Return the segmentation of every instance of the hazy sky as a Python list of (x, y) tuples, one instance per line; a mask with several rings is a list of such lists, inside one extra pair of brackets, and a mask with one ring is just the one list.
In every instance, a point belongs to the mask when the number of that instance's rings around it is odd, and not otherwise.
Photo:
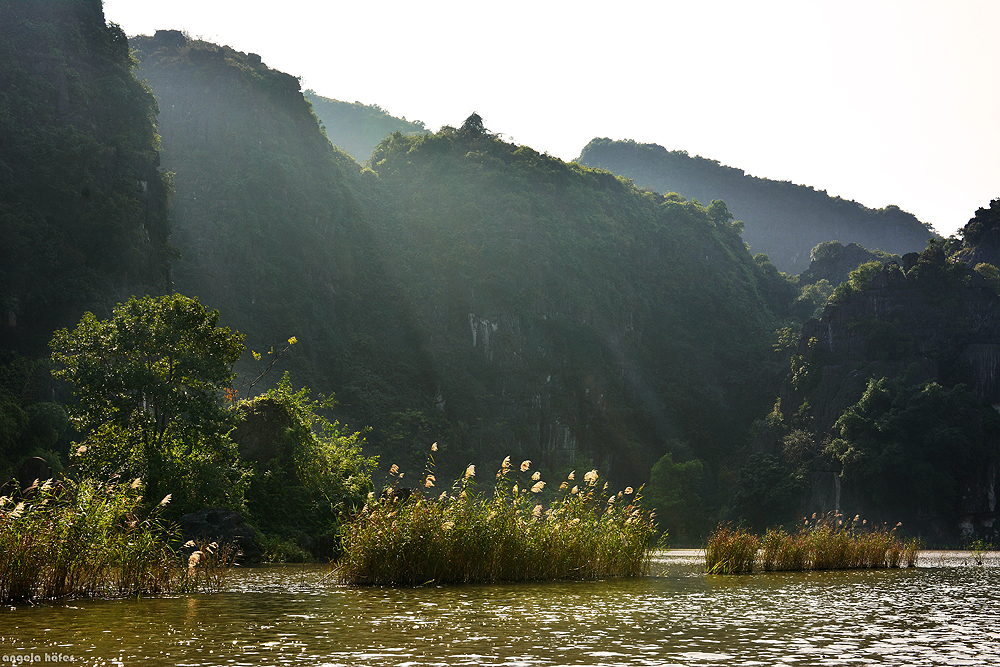
[(894, 203), (947, 235), (964, 225), (979, 207), (1000, 196), (1000, 56), (996, 44), (1000, 0), (607, 0), (474, 2), (451, 0), (400, 1), (228, 0), (105, 0), (105, 15), (132, 36), (170, 28), (261, 56), (268, 66), (301, 77), (303, 86), (329, 98), (379, 105), (391, 114), (425, 122), (433, 131), (445, 124), (457, 125), (476, 110), (491, 131), (569, 161), (594, 137), (632, 139), (711, 158), (758, 176), (807, 184), (876, 209)]

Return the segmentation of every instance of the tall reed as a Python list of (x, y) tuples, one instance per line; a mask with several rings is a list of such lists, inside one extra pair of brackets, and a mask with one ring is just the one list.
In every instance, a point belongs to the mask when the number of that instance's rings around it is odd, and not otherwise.
[[(55, 484), (48, 482), (30, 487), (20, 502), (4, 496), (0, 500), (0, 603), (79, 596), (107, 596), (116, 597), (158, 593), (183, 588), (186, 573), (180, 566), (178, 556), (168, 545), (172, 534), (159, 517), (160, 509), (169, 501), (170, 495), (151, 511), (143, 511), (141, 503), (142, 484), (138, 481), (129, 484), (66, 480)], [(212, 589), (212, 582), (202, 578), (202, 589)]]
[(183, 545), (184, 549), (192, 549), (191, 553), (186, 557), (186, 566), (176, 586), (177, 591), (190, 592), (201, 590), (206, 591), (218, 591), (223, 589), (226, 581), (240, 554), (235, 544), (226, 542), (221, 545), (215, 541), (208, 543), (190, 540)]
[[(655, 532), (652, 516), (641, 509), (641, 495), (628, 488), (612, 496), (606, 493), (607, 484), (599, 485), (597, 471), (588, 472), (579, 484), (572, 472), (546, 508), (538, 497), (545, 485), (538, 473), (530, 473), (530, 460), (521, 464), (519, 479), (507, 456), (496, 475), (496, 483), (491, 497), (475, 491), (473, 466), (444, 493), (428, 498), (415, 494), (403, 499), (393, 492), (370, 498), (360, 514), (342, 529), (344, 554), (337, 564), (339, 578), (346, 583), (361, 585), (416, 585), (434, 583), (490, 582), (637, 576), (647, 573), (650, 562), (648, 546)], [(424, 488), (431, 489), (436, 481), (430, 466), (424, 475)], [(395, 465), (391, 474), (399, 476)]]
[(748, 573), (758, 570), (772, 571), (887, 568), (915, 566), (919, 544), (917, 540), (904, 540), (896, 534), (899, 524), (891, 530), (884, 526), (870, 530), (858, 516), (846, 523), (838, 512), (805, 520), (793, 534), (781, 529), (769, 529), (762, 539), (743, 529), (735, 529), (728, 525), (720, 525), (709, 537), (706, 547), (706, 568), (709, 572), (723, 574)]

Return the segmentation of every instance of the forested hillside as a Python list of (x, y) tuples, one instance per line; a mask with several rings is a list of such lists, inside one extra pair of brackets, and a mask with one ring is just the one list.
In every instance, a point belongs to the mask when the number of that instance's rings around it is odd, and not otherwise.
[(584, 459), (602, 463), (630, 481), (642, 480), (670, 443), (717, 466), (745, 437), (746, 427), (767, 401), (747, 388), (759, 384), (775, 326), (771, 298), (775, 280), (748, 255), (724, 203), (704, 207), (639, 191), (610, 174), (579, 168), (497, 139), (474, 120), (436, 135), (391, 135), (376, 151), (370, 172), (327, 143), (292, 77), (271, 70), (257, 58), (167, 32), (134, 40), (142, 70), (160, 102), (164, 166), (175, 172), (176, 288), (222, 310), (224, 321), (247, 333), (251, 349), (264, 349), (295, 334), (302, 347), (289, 361), (295, 377), (321, 391), (336, 391), (343, 416), (353, 427), (371, 426), (370, 449), (420, 466), (428, 444), (438, 440), (454, 466), (513, 453), (562, 467)]
[(68, 447), (69, 418), (61, 402), (68, 398), (48, 375), (48, 343), (55, 328), (74, 324), (86, 310), (106, 316), (115, 304), (134, 293), (163, 293), (169, 286), (170, 232), (167, 213), (168, 176), (159, 170), (154, 120), (157, 108), (151, 93), (131, 75), (132, 62), (126, 37), (117, 26), (105, 24), (100, 0), (53, 2), (9, 0), (0, 9), (0, 476), (4, 482), (28, 454), (43, 454), (59, 470)]
[(0, 349), (30, 355), (45, 354), (52, 329), (75, 322), (87, 308), (103, 314), (132, 292), (163, 292), (169, 283), (167, 202), (168, 178), (158, 169), (157, 144), (153, 123), (157, 108), (151, 93), (130, 74), (133, 65), (126, 36), (116, 25), (105, 25), (101, 1), (60, 2), (6, 1), (0, 15), (0, 313)]
[(460, 127), (410, 138), (396, 133), (377, 148), (371, 162), (397, 214), (379, 221), (380, 239), (392, 260), (387, 262), (410, 305), (436, 373), (443, 412), (457, 429), (456, 438), (474, 457), (501, 456), (507, 447), (553, 466), (574, 466), (585, 456), (621, 478), (638, 479), (672, 446), (685, 456), (709, 459), (714, 474), (725, 456), (741, 443), (763, 396), (750, 388), (767, 386), (774, 317), (768, 298), (770, 279), (747, 252), (724, 203), (714, 202), (708, 207), (639, 190), (611, 174), (564, 162), (498, 139), (475, 114)]
[(375, 147), (386, 137), (397, 131), (406, 134), (420, 134), (427, 131), (422, 121), (410, 121), (392, 116), (377, 105), (365, 105), (359, 102), (350, 103), (321, 96), (312, 90), (306, 90), (305, 96), (312, 106), (320, 122), (332, 144), (342, 149), (359, 162), (367, 161)]
[(751, 246), (751, 252), (767, 254), (776, 267), (785, 273), (796, 274), (807, 268), (811, 249), (821, 242), (838, 241), (845, 245), (855, 243), (872, 250), (879, 250), (898, 255), (921, 250), (929, 238), (937, 236), (932, 228), (895, 206), (875, 210), (806, 186), (747, 175), (743, 171), (700, 156), (690, 156), (686, 151), (668, 151), (659, 145), (595, 138), (582, 151), (578, 161), (585, 165), (603, 168), (632, 179), (639, 185), (663, 193), (676, 192), (686, 197), (704, 202), (720, 199), (726, 201), (735, 217), (745, 223), (743, 238)]
[[(279, 543), (332, 554), (342, 510), (370, 489), (371, 453), (418, 477), (433, 443), (442, 480), (475, 462), (488, 470), (510, 454), (548, 477), (596, 467), (613, 481), (645, 489), (671, 535), (693, 544), (720, 517), (765, 526), (836, 507), (892, 522), (903, 520), (940, 543), (992, 532), (998, 451), (997, 386), (999, 203), (979, 210), (959, 238), (924, 245), (930, 230), (897, 208), (873, 211), (801, 186), (755, 179), (714, 162), (627, 142), (593, 141), (580, 160), (642, 166), (629, 179), (504, 141), (477, 115), (432, 134), (371, 107), (347, 105), (321, 122), (295, 77), (269, 68), (262, 58), (166, 30), (132, 39), (132, 54), (118, 27), (105, 24), (99, 0), (7, 3), (0, 18), (0, 461), (4, 475), (33, 453), (64, 464), (73, 438), (75, 462), (94, 475), (133, 474), (161, 492), (180, 482), (185, 511), (213, 501), (245, 511)], [(227, 342), (224, 358), (204, 357), (212, 382), (195, 390), (176, 385), (165, 361), (143, 369), (152, 337), (189, 334), (186, 321)], [(201, 413), (162, 407), (173, 432), (155, 429), (153, 394), (167, 382), (178, 406), (198, 396)], [(360, 143), (364, 167), (338, 147), (333, 117)], [(75, 384), (76, 403), (50, 376), (47, 343), (55, 332), (56, 374)], [(301, 386), (336, 396), (337, 404), (309, 401)], [(653, 183), (668, 167), (679, 181)], [(83, 431), (73, 434), (64, 404)], [(176, 292), (161, 300), (127, 297)], [(145, 428), (159, 435), (139, 446)], [(107, 396), (119, 407), (102, 414)], [(777, 269), (803, 271), (790, 280)]]
[[(432, 405), (434, 386), (397, 287), (388, 280), (370, 225), (382, 214), (371, 183), (365, 184), (356, 161), (326, 141), (296, 78), (267, 67), (258, 56), (187, 38), (178, 31), (158, 31), (155, 36), (132, 38), (141, 65), (136, 75), (149, 82), (159, 102), (163, 166), (174, 173), (175, 194), (171, 211), (174, 224), (173, 242), (181, 255), (174, 265), (174, 288), (220, 310), (224, 323), (245, 333), (250, 350), (265, 354), (294, 335), (300, 343), (279, 361), (277, 369), (292, 369), (294, 382), (337, 394), (343, 416), (356, 428), (372, 426), (371, 445), (411, 436), (410, 423)], [(245, 380), (255, 377), (262, 367), (249, 358), (237, 367)], [(257, 392), (281, 376), (273, 371)], [(436, 434), (421, 433), (425, 440)]]
[(793, 520), (796, 515), (834, 507), (878, 521), (897, 522), (939, 544), (997, 537), (995, 488), (1000, 461), (1000, 379), (997, 375), (1000, 342), (1000, 279), (994, 264), (965, 264), (960, 258), (974, 254), (975, 243), (995, 235), (1000, 221), (982, 208), (962, 232), (965, 241), (932, 242), (921, 254), (910, 253), (898, 260), (863, 263), (833, 293), (821, 319), (806, 323), (791, 361), (791, 369), (772, 412), (759, 429), (754, 451), (744, 470), (738, 511), (760, 525)]

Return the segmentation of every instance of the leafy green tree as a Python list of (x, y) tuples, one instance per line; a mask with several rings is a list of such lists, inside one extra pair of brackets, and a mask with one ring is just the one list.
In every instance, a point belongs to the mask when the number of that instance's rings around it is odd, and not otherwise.
[(735, 218), (724, 201), (717, 199), (712, 201), (706, 209), (708, 215), (715, 225), (721, 229), (727, 229), (731, 230), (737, 234), (741, 234), (744, 230), (744, 222), (735, 219)]
[(459, 136), (466, 139), (474, 139), (489, 134), (482, 118), (478, 113), (473, 112), (464, 122), (458, 131)]
[(73, 454), (85, 472), (104, 480), (116, 475), (145, 480), (149, 500), (156, 502), (162, 494), (172, 493), (177, 508), (219, 503), (234, 506), (241, 504), (243, 472), (239, 467), (237, 453), (227, 434), (233, 426), (233, 413), (224, 406), (220, 396), (233, 380), (232, 366), (243, 352), (243, 336), (218, 325), (219, 312), (206, 310), (197, 299), (177, 294), (158, 297), (134, 298), (116, 307), (109, 319), (99, 320), (88, 311), (74, 330), (57, 330), (51, 342), (54, 375), (69, 382), (79, 402), (70, 409), (73, 423), (86, 437)]
[(984, 243), (988, 243), (994, 246), (1000, 245), (1000, 197), (991, 201), (988, 208), (982, 207), (977, 210), (974, 216), (960, 232), (966, 245), (975, 246)]
[(817, 283), (802, 285), (799, 295), (792, 305), (791, 311), (792, 315), (802, 320), (806, 320), (810, 318), (819, 318), (822, 314), (826, 304), (835, 289), (827, 279), (820, 279)]
[(975, 272), (980, 275), (993, 290), (999, 294), (1000, 294), (1000, 270), (994, 265), (987, 263), (979, 263), (974, 268)]
[(848, 280), (835, 287), (830, 300), (836, 303), (845, 303), (852, 295), (857, 294), (867, 289), (871, 283), (872, 279), (882, 270), (883, 264), (878, 261), (872, 261), (862, 264), (850, 272)]

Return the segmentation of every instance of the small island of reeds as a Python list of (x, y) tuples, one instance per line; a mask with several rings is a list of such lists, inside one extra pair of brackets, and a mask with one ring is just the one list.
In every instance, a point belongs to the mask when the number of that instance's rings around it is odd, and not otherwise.
[(915, 539), (903, 539), (896, 532), (900, 524), (890, 530), (886, 526), (869, 528), (866, 521), (857, 516), (846, 522), (840, 513), (831, 513), (824, 516), (813, 515), (812, 519), (805, 519), (797, 530), (789, 532), (782, 528), (768, 530), (764, 536), (726, 524), (718, 526), (710, 535), (705, 548), (706, 570), (714, 574), (740, 574), (756, 572), (849, 569), (915, 567), (919, 542)]
[[(609, 493), (607, 483), (600, 484), (596, 470), (585, 473), (579, 483), (572, 472), (546, 504), (538, 500), (546, 484), (526, 460), (514, 472), (508, 456), (499, 468), (491, 496), (476, 490), (474, 465), (446, 491), (426, 497), (415, 491), (402, 492), (394, 483), (380, 497), (372, 493), (362, 511), (343, 529), (343, 555), (337, 565), (337, 577), (344, 583), (356, 585), (414, 585), (456, 583), (480, 583), (643, 576), (650, 567), (649, 544), (656, 532), (651, 513), (640, 508), (641, 494), (630, 487), (616, 493)], [(423, 491), (433, 488), (437, 480), (429, 468), (422, 479)], [(395, 465), (389, 473), (399, 482), (399, 471)]]

